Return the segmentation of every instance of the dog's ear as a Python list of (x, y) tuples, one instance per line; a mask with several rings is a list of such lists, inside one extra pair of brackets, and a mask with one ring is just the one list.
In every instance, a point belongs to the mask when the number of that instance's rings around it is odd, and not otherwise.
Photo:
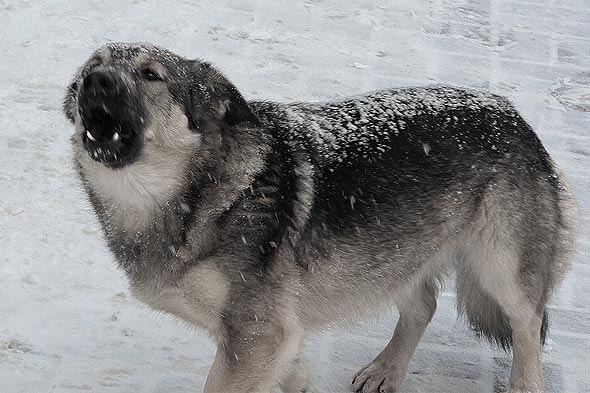
[(233, 84), (212, 66), (206, 62), (198, 61), (194, 61), (191, 68), (192, 72), (192, 76), (190, 98), (191, 101), (189, 110), (196, 124), (200, 122), (197, 117), (201, 116), (205, 113), (209, 116), (222, 121), (227, 125), (232, 126), (244, 123), (258, 124), (259, 120), (246, 101)]

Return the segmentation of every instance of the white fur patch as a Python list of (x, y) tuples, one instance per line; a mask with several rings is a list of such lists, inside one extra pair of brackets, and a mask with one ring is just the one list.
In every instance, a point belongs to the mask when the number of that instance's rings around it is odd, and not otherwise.
[(169, 114), (156, 116), (144, 133), (144, 146), (138, 159), (120, 169), (111, 169), (91, 159), (86, 152), (82, 144), (81, 135), (84, 131), (81, 122), (77, 121), (77, 133), (74, 140), (76, 158), (82, 166), (86, 181), (105, 207), (113, 212), (110, 216), (127, 224), (151, 219), (150, 211), (155, 211), (166, 203), (183, 185), (190, 157), (200, 145), (200, 136), (192, 132), (188, 127), (188, 120), (180, 108), (174, 107)]
[(133, 288), (134, 296), (154, 309), (173, 315), (197, 327), (204, 328), (212, 337), (221, 338), (220, 324), (222, 311), (228, 297), (230, 283), (220, 271), (212, 266), (200, 265), (189, 270), (183, 277), (178, 286), (171, 287), (147, 286), (143, 285)]

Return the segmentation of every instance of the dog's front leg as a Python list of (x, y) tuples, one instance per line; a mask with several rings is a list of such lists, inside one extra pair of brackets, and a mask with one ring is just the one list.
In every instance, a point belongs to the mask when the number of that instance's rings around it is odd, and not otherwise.
[(275, 324), (259, 322), (245, 326), (240, 326), (240, 332), (230, 328), (226, 333), (226, 339), (218, 345), (217, 353), (205, 385), (204, 393), (269, 393), (286, 376), (290, 373), (299, 352), (301, 341), (301, 336)]

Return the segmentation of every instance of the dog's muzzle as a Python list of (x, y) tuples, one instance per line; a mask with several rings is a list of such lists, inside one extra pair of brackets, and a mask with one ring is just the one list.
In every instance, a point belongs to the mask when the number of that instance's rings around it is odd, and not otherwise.
[(133, 160), (139, 150), (140, 140), (138, 133), (143, 127), (144, 119), (142, 103), (138, 100), (133, 87), (114, 72), (106, 70), (100, 70), (88, 74), (83, 80), (78, 99), (80, 116), (85, 129), (83, 137), (84, 146), (90, 156), (95, 160), (113, 168), (121, 167)]

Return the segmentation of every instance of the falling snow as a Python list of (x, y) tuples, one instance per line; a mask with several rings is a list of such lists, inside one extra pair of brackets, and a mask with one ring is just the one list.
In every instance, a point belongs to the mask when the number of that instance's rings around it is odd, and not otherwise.
[[(590, 291), (590, 78), (590, 7), (587, 0), (515, 2), (506, 0), (390, 1), (348, 0), (254, 2), (219, 0), (212, 3), (181, 1), (158, 2), (154, 0), (85, 2), (0, 0), (1, 43), (0, 82), (0, 304), (0, 393), (52, 392), (151, 393), (180, 393), (201, 391), (216, 350), (209, 338), (163, 315), (156, 314), (132, 299), (122, 272), (117, 269), (72, 169), (69, 137), (72, 131), (61, 112), (61, 100), (77, 68), (97, 47), (108, 41), (154, 42), (184, 56), (207, 59), (221, 69), (249, 100), (286, 102), (351, 102), (341, 118), (336, 108), (324, 107), (321, 117), (313, 105), (300, 104), (287, 113), (292, 122), (311, 121), (312, 129), (293, 127), (294, 137), (299, 133), (313, 134), (323, 146), (325, 160), (345, 161), (350, 153), (341, 142), (353, 143), (361, 156), (367, 143), (379, 143), (384, 151), (388, 140), (404, 135), (408, 121), (423, 112), (445, 110), (438, 101), (408, 92), (406, 102), (397, 96), (397, 105), (375, 105), (375, 100), (347, 101), (346, 97), (402, 86), (457, 85), (507, 96), (539, 135), (552, 157), (570, 180), (580, 205), (582, 229), (573, 268), (550, 306), (552, 326), (550, 343), (543, 353), (548, 392), (589, 393), (590, 307), (586, 296)], [(437, 313), (413, 359), (402, 392), (489, 393), (506, 384), (510, 366), (507, 355), (478, 342), (467, 328), (458, 323), (451, 290), (442, 294)], [(321, 335), (310, 335), (306, 351), (319, 393), (348, 393), (352, 375), (382, 349), (389, 339), (397, 316), (393, 314), (348, 329), (334, 327)], [(382, 116), (388, 133), (373, 132), (354, 138), (354, 131), (371, 118)], [(490, 96), (476, 92), (471, 100), (456, 100), (455, 105), (485, 104)], [(435, 154), (429, 147), (417, 145), (426, 156)], [(461, 121), (450, 115), (445, 122)], [(327, 124), (329, 132), (319, 132)]]

